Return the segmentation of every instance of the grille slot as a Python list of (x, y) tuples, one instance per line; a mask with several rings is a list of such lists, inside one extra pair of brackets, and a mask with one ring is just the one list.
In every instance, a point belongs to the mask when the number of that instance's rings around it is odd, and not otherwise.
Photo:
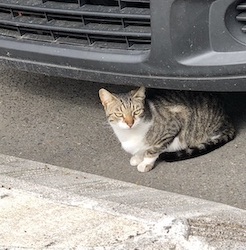
[(242, 23), (243, 25), (242, 24), (241, 29), (245, 34), (246, 30), (246, 2), (244, 2), (240, 3), (239, 5), (237, 5), (236, 9), (241, 12), (236, 16), (236, 20)]
[(77, 45), (105, 48), (115, 48), (135, 50), (146, 50), (150, 49), (151, 38), (150, 19), (150, 0), (55, 0), (0, 0), (0, 35), (14, 37), (18, 39), (26, 39), (60, 44)]

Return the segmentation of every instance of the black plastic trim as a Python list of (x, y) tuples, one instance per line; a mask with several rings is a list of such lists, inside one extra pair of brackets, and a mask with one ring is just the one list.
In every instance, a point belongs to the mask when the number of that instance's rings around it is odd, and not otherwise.
[(109, 48), (100, 48), (81, 46), (69, 46), (62, 44), (56, 44), (12, 38), (0, 37), (0, 60), (3, 65), (13, 66), (24, 70), (78, 79), (117, 84), (144, 85), (148, 87), (212, 91), (246, 91), (246, 45), (233, 36), (229, 27), (230, 19), (227, 15), (230, 8), (240, 2), (233, 0), (155, 0), (150, 3), (151, 23), (151, 42), (149, 50), (129, 50)]

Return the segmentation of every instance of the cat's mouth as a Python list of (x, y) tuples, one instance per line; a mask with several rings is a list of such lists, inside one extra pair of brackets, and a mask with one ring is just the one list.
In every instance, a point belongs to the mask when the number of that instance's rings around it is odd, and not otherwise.
[(135, 123), (131, 124), (130, 125), (123, 121), (122, 121), (118, 123), (118, 127), (125, 130), (129, 130), (134, 128), (135, 127)]
[(130, 130), (131, 128), (132, 130), (133, 125), (130, 126), (126, 124), (126, 127), (125, 128)]
[(128, 128), (131, 129), (132, 128), (134, 124), (129, 124), (131, 125), (127, 124)]

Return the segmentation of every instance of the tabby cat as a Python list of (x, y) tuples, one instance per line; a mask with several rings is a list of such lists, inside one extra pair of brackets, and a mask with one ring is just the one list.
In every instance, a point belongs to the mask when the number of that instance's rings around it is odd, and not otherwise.
[(207, 146), (219, 145), (227, 142), (233, 139), (235, 135), (235, 130), (224, 111), (221, 103), (216, 96), (208, 93), (154, 90), (149, 89), (146, 91), (145, 87), (141, 87), (128, 93), (113, 94), (104, 89), (99, 89), (99, 95), (105, 110), (108, 121), (119, 140), (124, 150), (132, 155), (129, 163), (133, 166), (137, 166), (138, 171), (143, 172), (150, 171), (154, 166), (155, 162), (161, 153), (166, 152), (185, 152), (190, 155), (195, 150), (206, 150)]

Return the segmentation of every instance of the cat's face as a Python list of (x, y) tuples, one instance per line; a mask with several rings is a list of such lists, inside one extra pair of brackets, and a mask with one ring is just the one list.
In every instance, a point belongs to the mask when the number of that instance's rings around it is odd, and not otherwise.
[(138, 89), (125, 94), (118, 94), (120, 95), (113, 94), (108, 91), (104, 89), (99, 89), (99, 94), (100, 98), (105, 110), (109, 123), (113, 126), (117, 126), (122, 129), (131, 129), (137, 127), (144, 115), (145, 90), (143, 86)]

